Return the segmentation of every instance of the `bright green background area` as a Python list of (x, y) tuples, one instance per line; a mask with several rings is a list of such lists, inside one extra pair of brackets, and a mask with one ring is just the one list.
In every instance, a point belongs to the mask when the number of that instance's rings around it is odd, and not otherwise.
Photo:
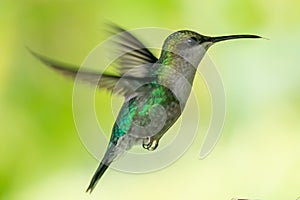
[[(1, 0), (0, 5), (0, 123), (0, 200), (85, 199), (179, 199), (228, 200), (234, 197), (268, 200), (295, 199), (300, 196), (300, 92), (300, 59), (299, 55), (300, 37), (300, 0), (244, 0), (213, 0), (209, 1), (187, 0), (159, 0), (67, 1), (29, 0), (17, 1)], [(159, 27), (174, 29), (192, 29), (204, 34), (215, 35), (238, 33), (255, 33), (271, 39), (269, 40), (244, 40), (228, 42), (211, 47), (209, 53), (222, 75), (227, 97), (227, 115), (222, 136), (213, 152), (205, 160), (199, 160), (198, 155), (204, 136), (200, 131), (190, 149), (175, 164), (154, 173), (135, 175), (108, 170), (92, 195), (83, 193), (98, 163), (84, 148), (77, 134), (72, 115), (72, 82), (48, 69), (27, 52), (24, 46), (28, 45), (39, 52), (57, 59), (79, 65), (93, 48), (107, 37), (103, 30), (104, 20), (109, 20), (128, 28)], [(102, 92), (97, 95), (97, 109), (103, 117), (107, 113), (111, 113), (109, 106), (101, 104), (108, 101), (109, 96)], [(208, 97), (203, 97), (203, 120), (208, 122), (210, 113)], [(114, 122), (109, 117), (103, 121), (108, 131)], [(202, 80), (196, 80), (195, 87), (197, 91), (202, 91), (200, 84)], [(151, 43), (151, 35), (141, 36), (147, 43)]]

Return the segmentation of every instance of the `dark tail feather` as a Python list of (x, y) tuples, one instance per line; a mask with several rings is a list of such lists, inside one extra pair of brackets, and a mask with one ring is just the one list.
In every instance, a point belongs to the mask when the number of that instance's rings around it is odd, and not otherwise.
[(109, 167), (109, 163), (108, 165), (106, 165), (101, 162), (94, 175), (86, 191), (87, 192), (91, 193), (95, 187), (98, 181), (107, 169)]

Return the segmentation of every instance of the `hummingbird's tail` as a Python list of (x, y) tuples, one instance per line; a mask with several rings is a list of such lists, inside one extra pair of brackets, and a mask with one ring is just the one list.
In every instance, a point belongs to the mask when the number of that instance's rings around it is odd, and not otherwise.
[(91, 193), (95, 187), (97, 183), (102, 176), (109, 166), (110, 163), (106, 164), (104, 164), (101, 162), (96, 171), (86, 191), (87, 192)]

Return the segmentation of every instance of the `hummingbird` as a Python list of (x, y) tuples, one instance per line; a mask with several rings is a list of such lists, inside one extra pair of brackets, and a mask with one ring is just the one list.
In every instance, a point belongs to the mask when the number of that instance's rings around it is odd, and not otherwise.
[(116, 25), (111, 25), (113, 34), (117, 35), (115, 43), (122, 54), (117, 61), (118, 66), (113, 73), (107, 71), (101, 72), (89, 70), (79, 70), (79, 67), (59, 62), (37, 53), (29, 49), (31, 53), (46, 65), (68, 76), (75, 78), (76, 76), (83, 81), (95, 84), (95, 81), (99, 89), (104, 89), (113, 93), (124, 97), (124, 102), (120, 110), (113, 126), (111, 136), (105, 153), (99, 165), (94, 174), (86, 191), (91, 193), (99, 180), (113, 161), (130, 149), (133, 145), (140, 145), (145, 149), (151, 151), (155, 150), (158, 146), (160, 139), (177, 120), (181, 115), (190, 94), (197, 68), (206, 52), (213, 44), (228, 40), (246, 38), (261, 38), (260, 36), (247, 34), (220, 36), (216, 37), (206, 36), (190, 30), (179, 30), (169, 35), (165, 40), (158, 58), (136, 37), (128, 31)]

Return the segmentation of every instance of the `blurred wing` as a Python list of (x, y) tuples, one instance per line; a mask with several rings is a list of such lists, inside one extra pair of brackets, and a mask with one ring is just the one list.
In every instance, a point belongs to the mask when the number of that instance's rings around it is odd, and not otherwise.
[(70, 77), (74, 79), (77, 78), (80, 80), (96, 85), (101, 89), (105, 89), (119, 95), (127, 96), (134, 93), (138, 86), (140, 86), (144, 82), (148, 82), (154, 79), (150, 77), (146, 77), (122, 76), (105, 72), (101, 73), (85, 70), (79, 70), (79, 67), (74, 67), (74, 66), (58, 62), (46, 57), (39, 54), (29, 49), (30, 52), (41, 61), (48, 66), (52, 68), (66, 76)]
[(103, 73), (85, 70), (79, 70), (79, 67), (74, 67), (74, 66), (55, 61), (47, 57), (41, 55), (28, 49), (31, 53), (45, 64), (67, 76), (71, 77), (75, 79), (75, 77), (83, 81), (96, 85), (101, 89), (105, 89), (119, 95), (127, 96), (134, 93), (137, 88), (145, 83), (153, 80), (154, 78), (149, 72), (154, 63), (158, 60), (137, 38), (127, 31), (120, 27), (114, 24), (110, 24), (111, 29), (111, 33), (116, 35), (113, 40), (114, 47), (118, 54), (121, 55), (112, 66), (111, 70), (116, 73), (103, 72)]
[(116, 63), (117, 65), (116, 70), (121, 74), (131, 74), (135, 76), (141, 77), (146, 76), (149, 72), (149, 70), (153, 64), (157, 62), (158, 59), (154, 56), (150, 50), (144, 46), (144, 44), (140, 41), (133, 35), (129, 32), (122, 28), (114, 24), (110, 24), (111, 29), (110, 33), (116, 35), (116, 36), (113, 40), (114, 47), (117, 54), (122, 56), (117, 59)]

